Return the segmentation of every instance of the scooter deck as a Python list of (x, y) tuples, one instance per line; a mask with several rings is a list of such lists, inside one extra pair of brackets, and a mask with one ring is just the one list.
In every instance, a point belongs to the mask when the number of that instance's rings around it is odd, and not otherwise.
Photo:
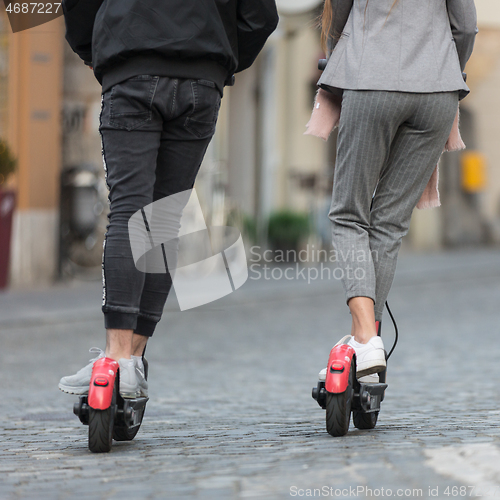
[(359, 383), (359, 390), (354, 392), (351, 407), (352, 410), (368, 413), (380, 411), (380, 404), (383, 399), (385, 390), (388, 386), (386, 383)]
[(123, 406), (119, 400), (119, 402), (115, 417), (115, 427), (131, 429), (135, 428), (141, 425), (143, 415), (147, 402), (149, 398), (145, 397), (140, 397), (133, 399), (126, 399), (120, 398), (123, 402)]
[[(359, 383), (359, 389), (355, 387), (352, 403), (351, 410), (361, 411), (365, 413), (380, 411), (380, 405), (384, 398), (385, 390), (388, 386), (388, 384), (382, 383)], [(326, 397), (327, 393), (324, 381), (319, 381), (316, 388), (315, 386), (312, 390), (312, 396), (317, 402), (322, 409), (326, 409)]]
[[(117, 403), (117, 408), (115, 414), (115, 427), (131, 429), (141, 424), (141, 417), (144, 411), (149, 398), (145, 397), (140, 397), (132, 399), (126, 399), (119, 397)], [(82, 395), (74, 405), (73, 412), (80, 420), (82, 424), (87, 425), (89, 424), (89, 414), (88, 395)]]

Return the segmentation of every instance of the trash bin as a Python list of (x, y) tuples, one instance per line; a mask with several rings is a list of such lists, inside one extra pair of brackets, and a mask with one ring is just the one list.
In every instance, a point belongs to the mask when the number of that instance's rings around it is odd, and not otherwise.
[(6, 288), (8, 276), (12, 227), (12, 222), (15, 205), (15, 193), (12, 191), (4, 190), (0, 190), (0, 289)]
[[(97, 167), (92, 164), (80, 164), (63, 170), (61, 174), (60, 223), (60, 243), (59, 274), (60, 278), (69, 273), (68, 263), (82, 267), (92, 267), (94, 260), (94, 246), (99, 239), (97, 233), (104, 232), (98, 227), (104, 210), (106, 197), (101, 192), (101, 181)], [(101, 266), (102, 254), (102, 246), (100, 247), (97, 265)]]

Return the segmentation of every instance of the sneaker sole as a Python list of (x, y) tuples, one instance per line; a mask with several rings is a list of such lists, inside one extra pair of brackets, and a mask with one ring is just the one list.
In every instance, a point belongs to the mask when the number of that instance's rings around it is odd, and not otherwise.
[(357, 379), (364, 376), (369, 375), (383, 371), (386, 369), (386, 363), (378, 363), (372, 366), (363, 368), (362, 370), (357, 370), (356, 375)]
[(139, 392), (133, 393), (122, 393), (120, 390), (120, 396), (124, 399), (135, 399), (140, 396), (140, 394)]
[[(88, 395), (89, 390), (76, 389), (68, 386), (65, 386), (59, 383), (58, 387), (62, 392), (75, 395)], [(121, 397), (125, 399), (134, 399), (141, 396), (141, 393), (120, 393)], [(147, 397), (147, 393), (146, 395), (143, 397)]]
[(379, 383), (379, 379), (377, 376), (373, 381), (372, 379), (368, 380), (365, 378), (370, 376), (366, 376), (364, 377), (360, 377), (358, 380), (359, 383), (370, 384), (371, 384)]
[(59, 383), (58, 386), (59, 390), (60, 390), (65, 393), (77, 395), (87, 395), (89, 391), (89, 389), (80, 389), (69, 386), (65, 386), (65, 385)]

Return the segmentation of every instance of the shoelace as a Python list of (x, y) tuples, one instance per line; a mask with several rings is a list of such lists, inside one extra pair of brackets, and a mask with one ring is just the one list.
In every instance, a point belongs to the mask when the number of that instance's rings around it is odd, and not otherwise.
[(89, 362), (93, 362), (95, 361), (104, 355), (104, 351), (101, 349), (97, 347), (93, 347), (89, 349), (90, 354), (91, 353), (98, 353), (98, 355), (94, 358), (89, 360)]

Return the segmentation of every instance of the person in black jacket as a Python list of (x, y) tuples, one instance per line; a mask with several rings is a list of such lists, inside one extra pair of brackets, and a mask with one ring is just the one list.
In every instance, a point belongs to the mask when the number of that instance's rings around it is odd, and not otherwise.
[[(62, 0), (66, 28), (66, 38), (72, 48), (93, 71), (102, 88), (100, 127), (103, 159), (109, 191), (110, 210), (103, 254), (103, 310), (107, 335), (106, 351), (99, 350), (99, 357), (106, 356), (118, 361), (120, 366), (120, 392), (123, 397), (148, 396), (142, 357), (148, 339), (153, 333), (162, 313), (172, 282), (169, 274), (144, 273), (136, 269), (129, 240), (128, 223), (133, 214), (159, 199), (192, 189), (205, 152), (214, 132), (224, 86), (233, 84), (234, 74), (251, 66), (278, 22), (275, 0), (100, 0)], [(87, 394), (94, 360), (74, 375), (62, 378), (58, 386), (62, 391), (75, 394)]]

